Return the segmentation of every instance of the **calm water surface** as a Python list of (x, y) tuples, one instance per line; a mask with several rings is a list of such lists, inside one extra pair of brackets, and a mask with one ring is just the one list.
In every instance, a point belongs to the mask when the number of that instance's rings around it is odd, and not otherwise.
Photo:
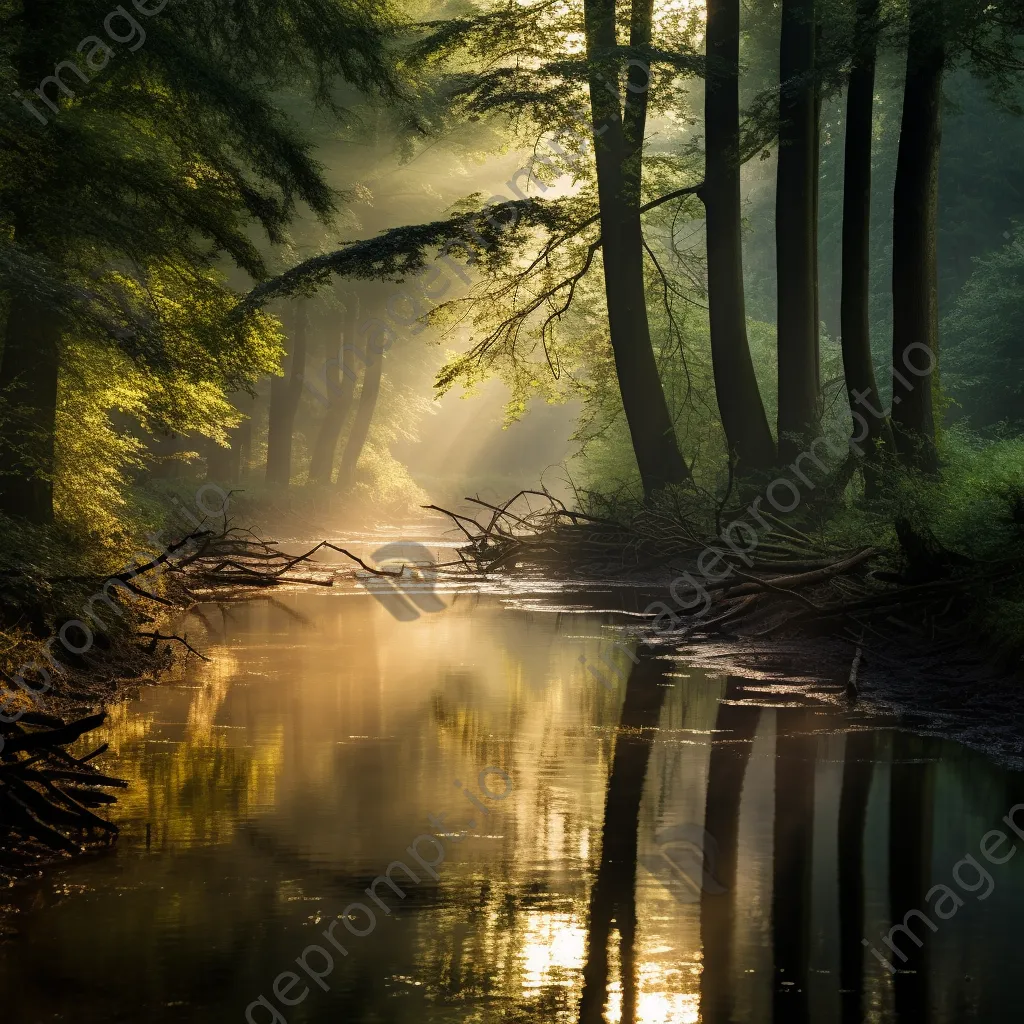
[[(186, 625), (191, 637), (205, 635), (212, 662), (192, 662), (180, 680), (144, 690), (112, 710), (102, 767), (132, 784), (112, 813), (123, 830), (114, 853), (59, 870), (6, 896), (9, 934), (0, 950), (6, 1022), (132, 1022), (465, 1022), (996, 1022), (1021, 1020), (1024, 1003), (1018, 976), (1024, 908), (1024, 854), (997, 866), (981, 857), (981, 839), (998, 826), (1009, 834), (999, 859), (1023, 842), (999, 820), (1024, 794), (1018, 777), (952, 744), (850, 717), (836, 693), (811, 684), (751, 682), (646, 657), (636, 665), (611, 645), (616, 632), (610, 614), (516, 610), (495, 597), (461, 595), (443, 612), (400, 622), (368, 594), (290, 593), (269, 601), (206, 607)], [(881, 938), (914, 907), (927, 911), (936, 931), (910, 918), (923, 946), (896, 932), (903, 963)], [(580, 661), (581, 655), (614, 685), (603, 686)], [(893, 975), (861, 940), (901, 968)], [(391, 865), (394, 888), (376, 880)]]

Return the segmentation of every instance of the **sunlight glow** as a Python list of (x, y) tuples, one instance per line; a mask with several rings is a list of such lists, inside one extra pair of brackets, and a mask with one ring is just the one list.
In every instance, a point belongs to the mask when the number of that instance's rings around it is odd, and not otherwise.
[(523, 991), (542, 989), (553, 984), (562, 985), (573, 985), (573, 974), (581, 969), (584, 961), (586, 945), (586, 929), (570, 914), (555, 914), (535, 911), (528, 918), (521, 955), (523, 966)]

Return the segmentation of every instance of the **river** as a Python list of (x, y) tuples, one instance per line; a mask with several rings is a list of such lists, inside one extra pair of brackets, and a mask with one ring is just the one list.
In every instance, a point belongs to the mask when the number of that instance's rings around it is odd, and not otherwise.
[[(295, 591), (241, 603), (203, 606), (183, 626), (211, 657), (114, 704), (107, 726), (88, 740), (111, 744), (99, 765), (131, 783), (111, 813), (122, 833), (112, 852), (54, 870), (6, 894), (0, 979), (11, 1024), (146, 1022), (551, 1022), (998, 1022), (1022, 1019), (1024, 999), (1015, 973), (1024, 900), (1024, 807), (1017, 814), (1020, 836), (1001, 820), (1024, 795), (1019, 776), (948, 740), (918, 736), (891, 720), (853, 715), (831, 681), (768, 682), (725, 676), (646, 654), (635, 664), (614, 642), (621, 617), (581, 606), (462, 592), (400, 617), (366, 591)], [(889, 934), (890, 923), (913, 911), (906, 933)]]

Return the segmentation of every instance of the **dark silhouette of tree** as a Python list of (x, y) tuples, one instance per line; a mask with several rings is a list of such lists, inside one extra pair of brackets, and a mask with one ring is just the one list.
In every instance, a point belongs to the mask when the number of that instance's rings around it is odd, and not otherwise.
[(768, 469), (775, 460), (775, 447), (755, 375), (748, 342), (744, 294), (740, 189), (739, 70), (740, 0), (708, 0), (706, 38), (708, 69), (705, 87), (705, 180), (699, 193), (706, 209), (708, 294), (711, 350), (719, 411), (729, 447), (736, 457), (738, 471)]
[(815, 60), (817, 28), (814, 0), (783, 0), (780, 42), (780, 87), (776, 219), (778, 390), (778, 436), (780, 461), (788, 462), (801, 452), (803, 439), (816, 434), (819, 415), (819, 381), (817, 291), (818, 93)]
[(363, 373), (357, 406), (338, 472), (338, 488), (345, 489), (351, 487), (355, 481), (358, 462), (370, 432), (380, 392), (384, 354), (391, 342), (392, 329), (381, 319), (369, 318), (362, 323), (355, 349), (345, 361), (345, 366), (352, 366), (358, 358), (363, 364)]
[(294, 303), (287, 317), (289, 344), (286, 376), (272, 377), (268, 421), (266, 483), (287, 487), (291, 479), (293, 438), (295, 421), (302, 395), (306, 365), (307, 331), (307, 313), (305, 299), (299, 299)]
[[(691, 476), (679, 448), (659, 375), (651, 339), (644, 284), (644, 243), (640, 212), (643, 152), (651, 68), (634, 59), (628, 69), (624, 104), (605, 83), (620, 80), (623, 58), (612, 56), (616, 48), (616, 0), (584, 0), (588, 75), (596, 167), (609, 332), (623, 405), (645, 493), (650, 494), (666, 485), (683, 483)], [(632, 0), (629, 16), (629, 47), (638, 50), (651, 45), (653, 0)]]
[(311, 455), (309, 478), (310, 484), (328, 484), (332, 482), (338, 443), (352, 407), (359, 364), (353, 356), (362, 351), (358, 347), (359, 300), (355, 292), (349, 291), (345, 297), (345, 307), (341, 329), (327, 356), (325, 374), (326, 397), (329, 403), (316, 437)]
[(942, 82), (945, 59), (943, 0), (910, 0), (907, 66), (893, 206), (892, 288), (893, 300), (893, 357), (892, 428), (898, 453), (903, 462), (929, 472), (936, 470), (934, 368), (938, 357), (938, 301), (937, 240), (938, 167), (941, 137)]
[[(705, 830), (715, 845), (713, 876), (725, 891), (718, 892), (704, 886), (701, 893), (701, 942), (703, 951), (699, 1019), (706, 1024), (727, 1024), (733, 1020), (735, 991), (733, 935), (736, 922), (736, 895), (740, 806), (753, 740), (760, 717), (760, 708), (723, 702), (718, 708), (714, 734), (711, 741), (705, 811)], [(733, 702), (741, 692), (743, 680), (730, 676), (723, 699)]]
[(875, 378), (870, 340), (870, 229), (874, 101), (876, 58), (879, 27), (879, 0), (857, 0), (853, 60), (848, 85), (843, 204), (841, 315), (841, 340), (844, 372), (851, 410), (859, 410), (868, 430), (865, 438), (859, 420), (854, 420), (852, 435), (866, 452), (865, 479), (868, 496), (877, 496), (879, 442), (891, 449), (892, 439), (886, 417), (872, 414), (871, 409), (881, 412), (882, 406)]
[(599, 1024), (603, 1021), (609, 975), (608, 948), (613, 922), (618, 933), (622, 982), (622, 1024), (634, 1024), (636, 1005), (636, 987), (634, 949), (636, 926), (635, 896), (639, 811), (653, 738), (652, 732), (657, 726), (667, 690), (665, 683), (665, 663), (642, 652), (640, 662), (633, 667), (627, 682), (609, 778), (602, 835), (601, 859), (590, 897), (587, 950), (579, 1015), (580, 1024)]

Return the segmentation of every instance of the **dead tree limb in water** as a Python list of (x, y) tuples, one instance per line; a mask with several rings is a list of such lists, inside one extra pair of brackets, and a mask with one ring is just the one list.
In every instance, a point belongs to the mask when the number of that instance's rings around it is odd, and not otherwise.
[[(765, 522), (778, 527), (745, 552), (716, 539), (709, 514), (681, 507), (672, 515), (646, 508), (629, 520), (615, 521), (570, 510), (546, 492), (522, 491), (501, 505), (476, 498), (466, 499), (491, 514), (480, 518), (427, 505), (449, 517), (468, 542), (457, 551), (466, 570), (485, 574), (519, 569), (553, 575), (614, 581), (627, 585), (668, 588), (686, 574), (699, 582), (708, 600), (686, 610), (674, 596), (668, 603), (678, 621), (678, 635), (722, 634), (759, 638), (808, 633), (843, 634), (852, 625), (861, 634), (867, 621), (891, 633), (895, 624), (904, 640), (912, 627), (925, 638), (941, 628), (956, 629), (980, 593), (1000, 593), (1020, 583), (1024, 562), (1017, 557), (980, 565), (950, 558), (943, 562), (938, 577), (920, 582), (904, 555), (874, 547), (843, 550), (828, 547), (789, 522), (778, 521), (765, 512)], [(706, 577), (699, 565), (708, 550), (716, 554), (716, 579)]]
[(102, 789), (127, 786), (124, 781), (106, 776), (89, 762), (105, 750), (106, 745), (79, 759), (63, 749), (104, 722), (106, 715), (102, 713), (71, 721), (38, 712), (24, 712), (16, 722), (0, 723), (0, 836), (0, 876), (11, 880), (62, 854), (72, 854), (109, 845), (118, 831), (116, 826), (95, 814), (91, 808), (113, 803), (115, 799)]

